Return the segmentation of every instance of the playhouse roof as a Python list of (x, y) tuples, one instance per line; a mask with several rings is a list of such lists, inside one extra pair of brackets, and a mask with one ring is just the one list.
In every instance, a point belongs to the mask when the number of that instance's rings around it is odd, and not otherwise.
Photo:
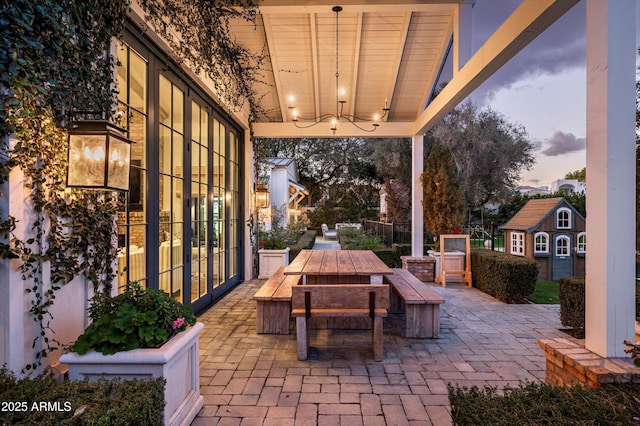
[(582, 218), (582, 216), (567, 200), (562, 197), (556, 197), (552, 198), (542, 198), (529, 200), (526, 205), (519, 210), (506, 224), (500, 226), (502, 229), (517, 230), (529, 232), (536, 230), (560, 205), (569, 208), (578, 216)]

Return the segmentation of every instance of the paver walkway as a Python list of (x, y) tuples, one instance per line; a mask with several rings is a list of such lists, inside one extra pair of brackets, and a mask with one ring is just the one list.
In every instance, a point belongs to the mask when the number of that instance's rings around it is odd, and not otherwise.
[(308, 361), (298, 361), (294, 327), (290, 335), (258, 335), (255, 331), (255, 302), (250, 298), (265, 280), (252, 280), (241, 284), (198, 318), (206, 324), (200, 339), (201, 392), (204, 396), (204, 407), (192, 425), (451, 425), (447, 388), (448, 383), (471, 387), (515, 385), (521, 382), (543, 380), (545, 373), (545, 357), (537, 343), (539, 339), (566, 336), (559, 330), (559, 305), (506, 305), (475, 289), (458, 284), (450, 284), (445, 288), (433, 286), (447, 300), (441, 309), (441, 331), (439, 339), (404, 339), (401, 334), (401, 320), (398, 316), (385, 319), (384, 362), (374, 362), (370, 353), (370, 331), (324, 330), (311, 332), (311, 348)]
[(317, 236), (313, 247), (311, 248), (314, 250), (339, 250), (341, 249), (340, 245), (338, 241), (334, 239), (325, 239), (321, 236)]

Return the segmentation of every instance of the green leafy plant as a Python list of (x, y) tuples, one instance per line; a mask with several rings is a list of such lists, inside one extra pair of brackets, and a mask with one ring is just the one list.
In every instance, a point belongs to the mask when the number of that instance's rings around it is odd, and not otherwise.
[(300, 232), (300, 227), (296, 225), (294, 226), (284, 228), (280, 227), (275, 227), (269, 231), (260, 231), (258, 236), (259, 249), (284, 249), (287, 247), (295, 244), (300, 236), (304, 234), (304, 231)]
[(364, 232), (356, 228), (348, 229), (350, 228), (344, 228), (340, 230), (340, 240), (345, 249), (354, 250), (376, 250), (385, 248), (382, 236), (375, 235), (372, 231), (368, 231)]
[(624, 344), (628, 347), (625, 349), (625, 353), (629, 353), (634, 362), (634, 364), (638, 367), (640, 367), (640, 342), (633, 342), (625, 339)]
[(139, 348), (149, 348), (158, 347), (174, 335), (185, 330), (187, 326), (195, 325), (196, 320), (191, 308), (180, 303), (165, 292), (149, 288), (142, 288), (138, 283), (134, 282), (128, 285), (123, 293), (113, 297), (101, 293), (95, 294), (88, 312), (92, 323), (73, 345), (72, 350), (82, 355), (92, 349), (105, 354), (109, 354)]
[(25, 205), (31, 212), (26, 232), (17, 232), (16, 220), (11, 209), (0, 211), (0, 237), (7, 241), (0, 244), (0, 258), (15, 259), (31, 302), (29, 311), (39, 330), (32, 344), (36, 359), (25, 366), (25, 370), (35, 369), (48, 354), (59, 346), (50, 325), (51, 315), (49, 310), (55, 299), (56, 291), (76, 276), (83, 276), (93, 284), (95, 290), (108, 289), (115, 274), (112, 267), (116, 249), (111, 244), (115, 227), (112, 219), (119, 209), (119, 199), (111, 194), (66, 190), (64, 183), (67, 160), (67, 137), (64, 127), (69, 124), (69, 111), (99, 111), (108, 115), (114, 110), (115, 90), (114, 74), (115, 60), (108, 53), (112, 40), (122, 31), (130, 0), (115, 0), (107, 7), (98, 0), (71, 0), (63, 3), (52, 0), (17, 0), (0, 4), (0, 41), (3, 46), (0, 56), (0, 85), (3, 89), (0, 104), (0, 182), (7, 181), (13, 169), (24, 173)]

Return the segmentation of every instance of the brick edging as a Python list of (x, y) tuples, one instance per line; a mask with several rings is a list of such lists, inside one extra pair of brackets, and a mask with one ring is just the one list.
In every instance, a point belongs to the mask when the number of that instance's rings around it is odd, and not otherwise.
[(435, 276), (435, 265), (436, 259), (432, 257), (428, 256), (423, 257), (401, 256), (402, 265), (402, 269), (408, 270), (422, 282), (434, 282)]
[(556, 339), (539, 340), (539, 345), (544, 350), (546, 357), (546, 383), (562, 386), (570, 386), (579, 384), (598, 387), (603, 384), (616, 383), (640, 383), (640, 368), (636, 367), (630, 358), (604, 358), (585, 348), (583, 340), (577, 339), (555, 338)]

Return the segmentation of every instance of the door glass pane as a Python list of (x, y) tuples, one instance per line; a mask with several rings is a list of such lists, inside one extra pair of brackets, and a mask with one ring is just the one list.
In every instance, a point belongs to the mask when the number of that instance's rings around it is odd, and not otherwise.
[(209, 191), (208, 174), (208, 127), (208, 113), (195, 102), (192, 102), (192, 109), (191, 124), (192, 128), (191, 155), (192, 170), (191, 177), (191, 248), (192, 252), (191, 273), (191, 300), (194, 301), (208, 293), (207, 283), (209, 278), (208, 273), (209, 251), (208, 220), (209, 212), (212, 208), (211, 199), (208, 195)]
[(129, 100), (131, 107), (142, 112), (146, 112), (147, 74), (147, 65), (146, 61), (134, 52), (130, 56), (130, 85)]
[(184, 289), (183, 283), (185, 250), (190, 244), (184, 244), (184, 151), (183, 122), (184, 95), (183, 91), (166, 78), (160, 75), (160, 86), (159, 99), (160, 109), (159, 158), (160, 167), (159, 182), (159, 217), (160, 221), (159, 250), (159, 288), (182, 302)]
[(117, 109), (122, 118), (117, 124), (129, 130), (129, 138), (134, 142), (131, 147), (131, 154), (129, 192), (122, 194), (123, 208), (118, 214), (117, 221), (118, 237), (117, 270), (118, 291), (122, 292), (128, 282), (137, 281), (143, 286), (147, 286), (147, 248), (146, 239), (148, 227), (146, 211), (147, 207), (146, 199), (147, 179), (146, 151), (147, 145), (147, 120), (146, 109), (147, 99), (146, 82), (148, 69), (146, 60), (124, 43), (118, 42), (117, 51), (118, 65), (117, 69), (118, 101)]

